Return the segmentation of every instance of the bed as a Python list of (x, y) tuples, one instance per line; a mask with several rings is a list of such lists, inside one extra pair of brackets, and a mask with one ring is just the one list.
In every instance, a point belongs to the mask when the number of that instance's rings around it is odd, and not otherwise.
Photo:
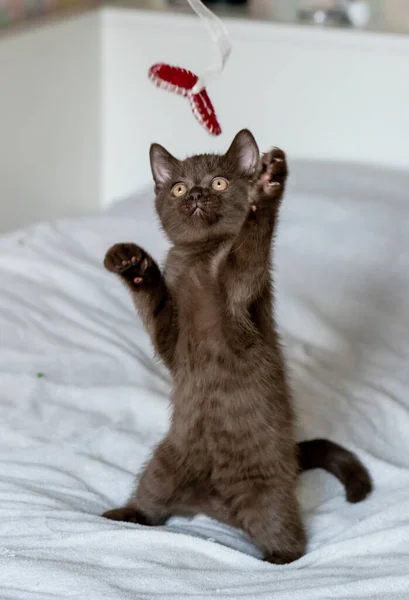
[(161, 261), (168, 247), (155, 219), (150, 188), (93, 217), (38, 223), (0, 237), (0, 449), (0, 597), (5, 600), (80, 598), (93, 599), (237, 599), (314, 600), (336, 598), (401, 600), (409, 598), (409, 253), (407, 239), (409, 223), (409, 176), (402, 172), (323, 162), (294, 161), (289, 191), (283, 206), (275, 257), (278, 321), (284, 339), (296, 404), (298, 440), (324, 435), (354, 450), (372, 473), (375, 488), (368, 500), (354, 506), (346, 503), (341, 485), (328, 474), (316, 471), (300, 476), (299, 495), (309, 540), (308, 553), (299, 561), (281, 568), (259, 561), (256, 551), (238, 531), (230, 531), (200, 515), (192, 521), (175, 519), (159, 529), (103, 520), (101, 513), (125, 501), (134, 484), (134, 477), (168, 426), (169, 378), (164, 368), (154, 360), (151, 345), (120, 282), (101, 267), (104, 253), (113, 242), (135, 240)]

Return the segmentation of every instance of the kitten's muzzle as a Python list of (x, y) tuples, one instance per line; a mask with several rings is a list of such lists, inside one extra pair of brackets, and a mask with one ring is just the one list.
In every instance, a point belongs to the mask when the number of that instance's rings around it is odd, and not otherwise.
[(205, 199), (206, 194), (204, 188), (203, 188), (199, 186), (195, 186), (190, 190), (188, 198), (192, 201), (196, 202), (198, 204), (201, 200)]
[(195, 186), (190, 191), (187, 199), (189, 204), (189, 215), (201, 214), (204, 212), (204, 208), (207, 200), (208, 200), (208, 195), (203, 187)]

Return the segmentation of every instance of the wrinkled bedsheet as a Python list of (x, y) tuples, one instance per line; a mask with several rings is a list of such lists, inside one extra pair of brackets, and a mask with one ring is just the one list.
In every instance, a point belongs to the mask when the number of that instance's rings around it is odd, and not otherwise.
[(100, 513), (127, 500), (136, 475), (167, 427), (169, 382), (166, 371), (154, 361), (150, 343), (119, 280), (103, 270), (102, 260), (107, 247), (117, 241), (137, 241), (161, 261), (167, 246), (154, 219), (149, 194), (125, 204), (121, 210), (93, 218), (38, 225), (3, 236), (0, 245), (0, 599), (42, 600), (66, 598), (103, 599), (237, 599), (312, 600), (340, 598), (401, 600), (409, 598), (409, 176), (389, 177), (388, 173), (344, 171), (326, 167), (328, 186), (306, 165), (301, 169), (302, 189), (297, 188), (297, 173), (283, 208), (275, 258), (278, 317), (290, 366), (298, 419), (297, 438), (327, 437), (353, 448), (371, 471), (375, 488), (368, 500), (358, 505), (347, 505), (340, 483), (324, 472), (311, 472), (300, 476), (299, 494), (309, 538), (308, 554), (296, 563), (281, 567), (263, 563), (245, 538), (200, 516), (192, 522), (176, 519), (166, 527), (153, 529), (101, 519)]

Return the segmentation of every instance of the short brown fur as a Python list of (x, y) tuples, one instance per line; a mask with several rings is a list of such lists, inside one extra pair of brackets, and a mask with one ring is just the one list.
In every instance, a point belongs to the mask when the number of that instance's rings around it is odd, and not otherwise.
[[(369, 475), (355, 456), (326, 440), (306, 441), (297, 448), (294, 441), (292, 401), (281, 347), (273, 316), (273, 298), (271, 272), (271, 252), (280, 204), (288, 175), (285, 153), (275, 148), (260, 158), (257, 145), (250, 131), (243, 130), (236, 137), (225, 155), (200, 155), (179, 162), (158, 144), (151, 147), (151, 164), (156, 187), (156, 207), (164, 229), (172, 243), (163, 275), (151, 256), (134, 244), (117, 244), (107, 252), (105, 268), (118, 274), (128, 286), (157, 352), (173, 377), (173, 411), (169, 433), (159, 445), (141, 476), (135, 493), (124, 508), (106, 512), (105, 517), (150, 525), (162, 525), (171, 515), (203, 513), (245, 531), (264, 552), (266, 560), (279, 564), (291, 562), (305, 554), (306, 537), (296, 496), (296, 486), (300, 469), (323, 467), (334, 474), (345, 484), (349, 501), (359, 501), (369, 493), (371, 486)], [(219, 191), (217, 182), (222, 177), (228, 182), (227, 190)]]

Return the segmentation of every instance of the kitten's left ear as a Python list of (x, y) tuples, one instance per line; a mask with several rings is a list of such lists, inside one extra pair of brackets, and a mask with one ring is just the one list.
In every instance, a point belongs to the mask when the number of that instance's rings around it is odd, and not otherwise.
[(260, 157), (259, 149), (254, 137), (250, 131), (245, 129), (238, 132), (225, 156), (229, 159), (233, 160), (241, 171), (248, 175), (253, 175)]

